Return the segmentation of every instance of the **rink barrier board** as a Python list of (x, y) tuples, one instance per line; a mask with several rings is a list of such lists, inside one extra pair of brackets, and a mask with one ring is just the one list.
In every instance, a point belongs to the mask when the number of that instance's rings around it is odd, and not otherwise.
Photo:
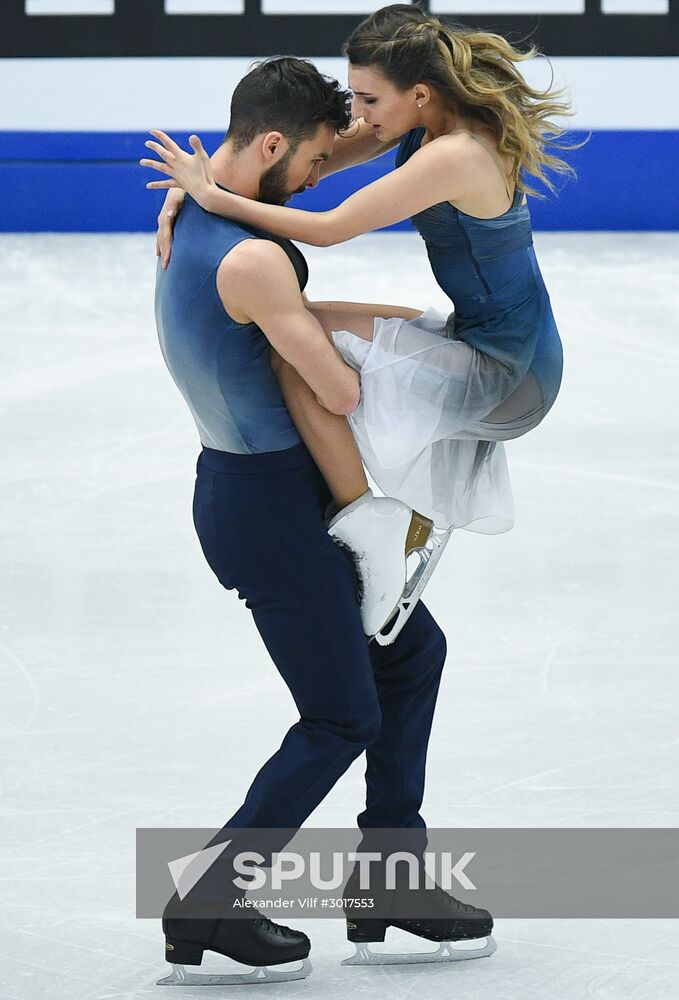
[[(4, 206), (0, 221), (0, 232), (133, 232), (154, 230), (164, 192), (146, 191), (145, 182), (160, 176), (138, 165), (138, 159), (150, 153), (144, 146), (146, 132), (0, 132), (0, 177)], [(529, 199), (534, 229), (540, 231), (644, 230), (679, 231), (679, 185), (676, 178), (679, 159), (679, 130), (629, 131), (596, 130), (583, 148), (565, 154), (578, 173), (578, 181), (556, 179), (559, 195)], [(290, 202), (296, 206), (318, 211), (334, 207), (356, 190), (377, 179), (393, 166), (394, 151), (380, 158), (332, 176)], [(208, 150), (213, 151), (223, 139), (223, 132), (203, 132), (202, 137)], [(175, 132), (174, 137), (186, 147), (189, 133)], [(412, 228), (407, 220), (389, 229), (406, 231)], [(569, 139), (574, 143), (586, 134), (573, 132)]]

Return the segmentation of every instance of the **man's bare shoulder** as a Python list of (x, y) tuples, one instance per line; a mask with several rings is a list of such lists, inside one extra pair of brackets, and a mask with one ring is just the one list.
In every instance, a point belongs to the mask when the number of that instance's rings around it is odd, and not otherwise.
[(265, 238), (246, 238), (236, 245), (223, 259), (218, 270), (218, 279), (227, 279), (230, 283), (236, 280), (256, 281), (261, 280), (264, 284), (274, 274), (287, 272), (290, 267), (289, 259), (285, 252), (277, 243)]
[(239, 323), (251, 322), (256, 316), (262, 318), (267, 312), (275, 309), (279, 311), (284, 307), (294, 310), (298, 301), (301, 309), (303, 305), (294, 270), (286, 253), (279, 245), (265, 238), (249, 238), (236, 245), (222, 261), (217, 271), (217, 289), (224, 307), (231, 317)]

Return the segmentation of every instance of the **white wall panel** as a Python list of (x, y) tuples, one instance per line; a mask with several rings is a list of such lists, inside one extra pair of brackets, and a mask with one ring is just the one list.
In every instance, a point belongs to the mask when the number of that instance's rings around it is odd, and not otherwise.
[(602, 13), (607, 14), (657, 14), (664, 15), (669, 13), (669, 0), (602, 0)]
[[(154, 127), (196, 130), (220, 130), (227, 124), (231, 92), (253, 59), (128, 58), (124, 59), (0, 59), (0, 93), (13, 94), (16, 99), (0, 102), (0, 130), (143, 130)], [(679, 58), (578, 58), (565, 57), (551, 59), (557, 85), (570, 85), (576, 109), (571, 125), (580, 128), (641, 129), (679, 129), (679, 100), (658, 101), (657, 94), (679, 94)], [(542, 87), (550, 82), (550, 70), (546, 60), (538, 59), (521, 67), (530, 83)], [(314, 61), (321, 71), (332, 75), (346, 85), (346, 64), (343, 58), (319, 58)]]
[(583, 14), (585, 9), (585, 0), (431, 0), (430, 8), (433, 13), (460, 14), (494, 14), (503, 15), (552, 14)]
[(36, 16), (87, 15), (114, 15), (114, 0), (25, 0), (25, 11), (27, 15)]
[(244, 10), (244, 0), (165, 0), (164, 5), (165, 13), (169, 15), (185, 15), (242, 14)]
[(288, 15), (301, 14), (337, 14), (372, 13), (380, 6), (373, 0), (262, 0), (261, 9), (263, 14), (277, 15), (282, 14)]

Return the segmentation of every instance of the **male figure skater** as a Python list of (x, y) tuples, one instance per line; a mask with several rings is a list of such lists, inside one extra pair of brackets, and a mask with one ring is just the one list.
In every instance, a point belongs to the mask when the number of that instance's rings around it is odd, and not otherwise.
[[(158, 333), (165, 361), (193, 414), (201, 439), (193, 506), (194, 524), (206, 559), (224, 588), (235, 589), (251, 613), (269, 654), (290, 691), (301, 716), (253, 780), (244, 802), (219, 832), (225, 841), (234, 827), (298, 829), (356, 757), (366, 750), (366, 807), (357, 820), (366, 838), (369, 828), (408, 828), (422, 851), (427, 841), (421, 814), (427, 745), (446, 651), (444, 635), (421, 601), (392, 645), (369, 644), (362, 626), (350, 557), (330, 538), (323, 518), (332, 496), (290, 418), (270, 362), (270, 345), (299, 372), (326, 407), (334, 413), (350, 413), (360, 400), (357, 374), (343, 362), (301, 297), (308, 273), (301, 253), (291, 244), (207, 213), (188, 196), (175, 227), (172, 259), (166, 271), (158, 267), (156, 307)], [(217, 183), (244, 196), (283, 203), (295, 192), (317, 183), (320, 164), (331, 155), (335, 133), (349, 124), (349, 96), (306, 61), (284, 58), (262, 62), (240, 82), (233, 95), (229, 133), (211, 161)], [(198, 965), (206, 949), (254, 966), (278, 965), (306, 958), (310, 948), (308, 936), (265, 919), (184, 919), (176, 896), (163, 921), (168, 962)], [(475, 933), (457, 936), (486, 936), (493, 923), (486, 911), (475, 910)], [(349, 940), (380, 940), (369, 933), (359, 920), (349, 924)], [(460, 928), (460, 914), (443, 908), (437, 925)], [(401, 927), (422, 934), (422, 923), (399, 921)]]

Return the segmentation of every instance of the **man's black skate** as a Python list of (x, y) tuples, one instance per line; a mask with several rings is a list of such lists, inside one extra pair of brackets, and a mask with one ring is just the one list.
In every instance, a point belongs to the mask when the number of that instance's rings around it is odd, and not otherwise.
[(206, 920), (162, 920), (166, 942), (166, 961), (175, 964), (201, 965), (204, 951), (210, 950), (244, 964), (259, 967), (265, 965), (277, 965), (305, 959), (310, 951), (310, 940), (304, 933), (273, 922), (264, 916), (240, 919)]
[[(311, 943), (306, 934), (276, 923), (260, 915), (255, 908), (249, 910), (254, 915), (249, 918), (214, 919), (163, 917), (162, 926), (165, 937), (165, 959), (176, 967), (172, 976), (157, 982), (162, 985), (187, 984), (234, 985), (252, 982), (279, 981), (306, 978), (312, 968), (308, 959)], [(211, 975), (185, 973), (183, 965), (201, 965), (205, 950), (213, 952), (254, 968), (254, 973)], [(300, 970), (269, 972), (266, 967), (302, 961)], [(176, 913), (176, 895), (174, 909)]]
[[(356, 944), (356, 955), (341, 964), (374, 964), (460, 960), (488, 956), (497, 949), (492, 937), (493, 919), (489, 911), (461, 902), (437, 885), (431, 889), (425, 888), (421, 872), (420, 888), (410, 890), (403, 887), (403, 881), (397, 889), (386, 890), (383, 883), (366, 890), (359, 889), (358, 868), (354, 868), (343, 893), (348, 898), (360, 898), (370, 896), (377, 899), (380, 916), (366, 917), (366, 909), (345, 904), (344, 909), (346, 919), (348, 940)], [(396, 927), (430, 941), (445, 942), (438, 951), (412, 954), (374, 954), (366, 945), (372, 942), (384, 942), (388, 926)], [(416, 915), (411, 918), (394, 915), (396, 897), (411, 900)], [(487, 938), (487, 945), (474, 949), (455, 949), (450, 946), (452, 942), (477, 940)]]
[(488, 911), (460, 902), (437, 885), (434, 889), (426, 890), (428, 906), (436, 916), (412, 919), (395, 917), (380, 919), (363, 918), (358, 916), (347, 917), (347, 939), (355, 943), (362, 942), (384, 941), (387, 926), (395, 926), (431, 941), (471, 940), (486, 937), (491, 934), (493, 927), (493, 919)]

